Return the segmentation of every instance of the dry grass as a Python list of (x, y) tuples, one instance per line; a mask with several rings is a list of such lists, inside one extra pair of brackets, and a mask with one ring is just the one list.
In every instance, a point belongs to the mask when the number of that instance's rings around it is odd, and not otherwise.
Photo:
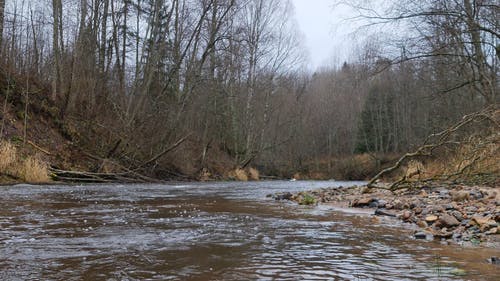
[(241, 181), (248, 181), (248, 177), (246, 173), (243, 169), (238, 168), (234, 170), (234, 176), (236, 180)]
[(13, 145), (9, 142), (0, 142), (0, 174), (4, 174), (30, 183), (45, 183), (50, 181), (48, 174), (48, 166), (36, 156), (29, 156), (22, 160), (20, 151)]
[(256, 181), (260, 180), (260, 174), (258, 170), (254, 168), (250, 167), (247, 172), (249, 180)]
[(13, 172), (11, 171), (16, 162), (17, 156), (17, 151), (16, 147), (9, 142), (0, 142), (0, 173), (6, 173)]
[(407, 179), (414, 178), (419, 179), (423, 176), (426, 171), (426, 170), (422, 162), (416, 160), (412, 160), (408, 162), (407, 167), (405, 174), (405, 175)]
[[(479, 174), (487, 174), (498, 175), (500, 172), (500, 148), (500, 134), (493, 134), (486, 138), (478, 138), (470, 139), (453, 150), (440, 153), (433, 159), (418, 168), (425, 173), (425, 178), (433, 178), (437, 179), (444, 178), (467, 178)], [(412, 160), (408, 165), (408, 171), (416, 169), (412, 165)]]
[(20, 165), (19, 174), (21, 178), (30, 183), (45, 183), (50, 181), (48, 174), (48, 169), (47, 165), (36, 157), (27, 157)]

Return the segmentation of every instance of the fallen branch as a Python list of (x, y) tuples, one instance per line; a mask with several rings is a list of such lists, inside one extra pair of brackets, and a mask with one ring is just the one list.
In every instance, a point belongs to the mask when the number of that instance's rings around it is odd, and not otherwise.
[(191, 134), (191, 133), (183, 137), (167, 148), (149, 160), (136, 167), (137, 168), (133, 169), (135, 171), (145, 167), (162, 157), (169, 152), (173, 150), (183, 143)]
[(27, 143), (34, 147), (36, 149), (48, 155), (53, 155), (47, 150), (42, 148), (31, 141), (29, 140), (27, 140)]
[[(445, 145), (453, 144), (455, 145), (461, 143), (454, 141), (449, 141), (450, 136), (466, 125), (474, 121), (479, 121), (488, 120), (498, 127), (498, 123), (493, 116), (499, 111), (495, 106), (491, 106), (483, 110), (464, 116), (461, 120), (450, 127), (438, 133), (429, 135), (424, 142), (416, 151), (408, 153), (399, 158), (397, 162), (392, 166), (382, 170), (369, 181), (367, 185), (368, 188), (380, 188), (375, 184), (381, 177), (398, 169), (408, 160), (416, 157), (425, 156), (432, 156), (434, 150)], [(394, 190), (403, 183), (407, 182), (406, 176), (404, 176), (390, 185), (389, 189)], [(433, 142), (430, 141), (437, 138), (437, 140)]]

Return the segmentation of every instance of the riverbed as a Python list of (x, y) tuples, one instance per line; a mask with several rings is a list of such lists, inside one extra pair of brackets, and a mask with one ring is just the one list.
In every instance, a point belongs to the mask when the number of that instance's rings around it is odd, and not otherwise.
[(265, 195), (278, 192), (307, 190), (325, 187), (354, 185), (362, 182), (312, 181), (263, 181), (259, 182), (185, 183), (135, 185), (34, 186), (22, 185), (0, 187), (0, 280), (498, 280), (500, 267), (486, 262), (492, 256), (499, 256), (498, 250), (489, 248), (464, 248), (454, 245), (444, 245), (437, 241), (413, 240), (411, 227), (392, 219), (376, 220), (367, 213), (337, 209), (325, 206), (313, 207), (301, 206), (288, 202), (277, 202)]

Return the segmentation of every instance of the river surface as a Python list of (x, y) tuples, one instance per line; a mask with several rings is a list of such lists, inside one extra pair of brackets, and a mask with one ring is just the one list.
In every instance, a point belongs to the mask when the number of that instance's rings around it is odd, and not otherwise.
[(266, 197), (268, 193), (357, 184), (353, 182), (313, 181), (265, 181), (261, 182), (199, 183), (174, 183), (166, 185), (98, 185), (72, 186), (38, 186), (20, 185), (0, 188), (0, 280), (498, 280), (500, 266), (488, 264), (487, 258), (499, 254), (497, 249), (472, 249), (443, 245), (438, 242), (415, 240), (411, 237), (412, 229), (390, 219), (378, 221), (365, 213), (339, 211), (326, 206), (312, 207), (299, 206), (288, 202), (278, 202)]

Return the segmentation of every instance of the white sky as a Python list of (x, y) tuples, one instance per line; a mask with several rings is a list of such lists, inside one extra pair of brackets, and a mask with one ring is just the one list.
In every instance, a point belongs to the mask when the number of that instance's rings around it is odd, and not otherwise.
[(354, 13), (350, 11), (347, 7), (339, 6), (334, 6), (334, 0), (291, 0), (295, 7), (295, 17), (301, 31), (306, 40), (305, 44), (309, 51), (310, 64), (309, 69), (314, 70), (322, 66), (330, 66), (339, 64), (348, 59), (355, 44), (351, 33), (355, 31), (355, 24), (346, 20), (350, 17), (354, 17)]

